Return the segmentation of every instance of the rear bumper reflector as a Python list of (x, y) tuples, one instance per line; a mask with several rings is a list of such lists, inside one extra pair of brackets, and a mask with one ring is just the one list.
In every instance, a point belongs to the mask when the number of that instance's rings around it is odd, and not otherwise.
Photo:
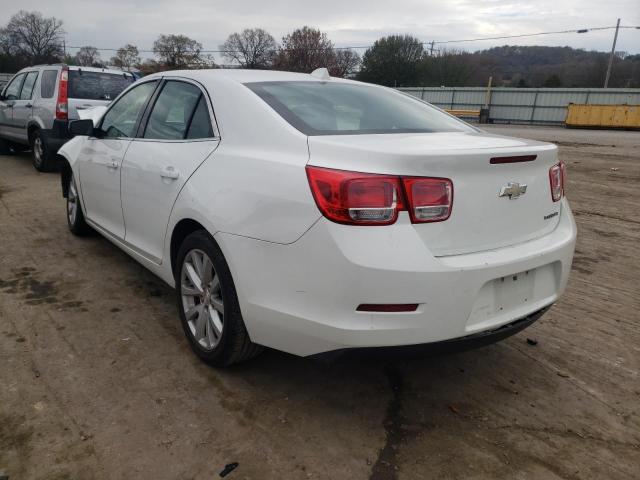
[(534, 161), (537, 157), (537, 155), (523, 155), (521, 156), (494, 157), (490, 159), (490, 164), (497, 164), (516, 163)]
[(419, 304), (360, 304), (356, 310), (360, 312), (381, 312), (386, 313), (409, 312), (413, 312), (417, 310)]

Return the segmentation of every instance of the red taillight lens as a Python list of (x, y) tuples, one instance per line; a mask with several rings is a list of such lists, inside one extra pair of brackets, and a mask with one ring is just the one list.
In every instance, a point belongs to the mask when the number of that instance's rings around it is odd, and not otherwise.
[(564, 190), (565, 164), (561, 162), (550, 168), (549, 173), (552, 201), (554, 202), (560, 201), (563, 196)]
[(453, 200), (453, 185), (451, 180), (442, 178), (425, 178), (402, 178), (409, 206), (409, 212), (413, 223), (421, 223), (443, 221), (448, 219), (451, 213)]
[(318, 207), (326, 218), (339, 223), (365, 225), (389, 225), (396, 221), (399, 210), (403, 209), (402, 195), (399, 178), (381, 175), (352, 172), (307, 166), (306, 170), (312, 193)]
[(58, 119), (64, 120), (68, 119), (68, 68), (63, 68), (61, 71), (59, 85), (57, 102), (56, 103), (56, 111), (55, 115), (57, 120)]
[(363, 225), (391, 225), (397, 220), (399, 210), (409, 210), (412, 223), (422, 223), (442, 221), (448, 219), (451, 213), (453, 200), (453, 185), (450, 179), (421, 177), (402, 177), (362, 173), (308, 166), (306, 170), (313, 196), (319, 209), (325, 217), (337, 223)]

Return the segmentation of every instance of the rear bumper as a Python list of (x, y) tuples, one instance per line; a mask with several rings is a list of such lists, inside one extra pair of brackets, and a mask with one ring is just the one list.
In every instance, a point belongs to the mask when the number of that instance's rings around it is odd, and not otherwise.
[(68, 121), (55, 119), (51, 129), (43, 129), (42, 133), (50, 151), (56, 153), (66, 142), (72, 138), (68, 130)]
[[(557, 228), (544, 237), (508, 247), (483, 252), (443, 257), (434, 257), (406, 217), (401, 217), (396, 224), (388, 227), (357, 227), (334, 224), (322, 218), (296, 242), (286, 245), (271, 243), (224, 233), (215, 236), (227, 259), (235, 281), (243, 317), (253, 342), (303, 356), (350, 348), (383, 347), (429, 344), (491, 332), (530, 316), (555, 302), (565, 289), (572, 261), (576, 236), (576, 227), (568, 203), (564, 199)], [(356, 312), (358, 304), (386, 304), (420, 304), (415, 312), (391, 313)]]
[(497, 328), (458, 338), (430, 343), (388, 347), (372, 347), (348, 348), (316, 354), (309, 357), (317, 360), (331, 362), (339, 360), (358, 358), (373, 358), (400, 359), (439, 355), (464, 351), (481, 347), (500, 341), (523, 330), (535, 322), (549, 310), (548, 306), (523, 318)]

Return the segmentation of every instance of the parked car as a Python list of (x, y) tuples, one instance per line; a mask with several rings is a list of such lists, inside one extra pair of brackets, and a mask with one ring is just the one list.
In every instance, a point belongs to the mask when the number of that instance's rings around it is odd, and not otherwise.
[(42, 65), (26, 68), (17, 73), (7, 84), (0, 95), (0, 154), (9, 154), (11, 148), (20, 150), (31, 148), (33, 155), (33, 166), (40, 171), (50, 171), (56, 168), (56, 154), (59, 149), (70, 137), (68, 131), (68, 121), (79, 118), (78, 111), (98, 105), (106, 105), (136, 80), (132, 74), (116, 70), (96, 68), (61, 65)]
[(388, 88), (330, 77), (324, 68), (311, 74), (247, 70), (207, 70), (164, 72), (141, 79), (115, 100), (101, 117), (70, 123), (75, 137), (63, 147), (62, 187), (70, 232), (80, 235), (93, 228), (175, 288), (179, 313), (189, 344), (200, 358), (214, 365), (228, 365), (253, 357), (264, 345), (305, 357), (361, 348), (459, 348), (495, 341), (528, 326), (559, 298), (567, 283), (576, 239), (576, 227), (564, 193), (564, 167), (553, 144), (487, 134), (421, 101)]

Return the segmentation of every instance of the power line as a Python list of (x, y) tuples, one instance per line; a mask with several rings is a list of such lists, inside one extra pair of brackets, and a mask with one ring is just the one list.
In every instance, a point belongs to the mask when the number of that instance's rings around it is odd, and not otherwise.
[[(511, 35), (488, 37), (482, 37), (467, 39), (449, 40), (425, 42), (421, 42), (422, 45), (428, 45), (433, 52), (433, 45), (438, 45), (481, 41), (496, 40), (530, 37), (561, 34), (576, 33), (581, 34), (596, 31), (600, 31), (616, 29), (616, 26), (606, 26), (604, 27), (595, 27), (557, 31), (539, 32), (535, 33)], [(356, 46), (334, 47), (334, 50), (358, 50), (371, 48), (374, 45), (367, 45), (365, 46)], [(225, 50), (218, 49), (214, 50), (207, 49), (198, 51), (201, 53), (217, 53), (221, 54), (228, 53), (243, 53), (239, 51)], [(102, 48), (92, 47), (99, 51), (110, 51), (117, 52), (120, 48)], [(157, 53), (152, 49), (139, 49), (138, 53)], [(640, 29), (640, 26), (620, 26), (619, 29)], [(79, 49), (83, 46), (74, 46), (66, 45), (66, 49)], [(323, 50), (323, 47), (318, 49), (306, 49), (309, 50)]]

